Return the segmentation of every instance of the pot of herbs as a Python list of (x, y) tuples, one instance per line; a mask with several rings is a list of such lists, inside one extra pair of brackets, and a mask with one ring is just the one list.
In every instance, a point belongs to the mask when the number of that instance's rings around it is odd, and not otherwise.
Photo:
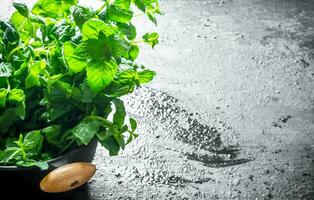
[[(124, 103), (120, 98), (131, 93), (142, 84), (150, 82), (155, 77), (155, 72), (137, 63), (136, 59), (140, 51), (139, 44), (145, 43), (153, 47), (158, 43), (158, 34), (154, 32), (139, 36), (132, 22), (132, 17), (144, 15), (156, 25), (156, 15), (161, 14), (158, 4), (158, 0), (106, 0), (98, 10), (78, 5), (78, 0), (39, 0), (31, 9), (22, 3), (12, 3), (16, 10), (8, 21), (0, 21), (0, 173), (1, 181), (5, 174), (12, 178), (12, 174), (18, 174), (17, 178), (27, 170), (28, 178), (34, 180), (39, 188), (38, 181), (54, 168), (53, 162), (65, 164), (76, 161), (86, 161), (91, 162), (94, 155), (97, 142), (107, 149), (110, 155), (115, 155), (134, 139), (138, 136), (135, 132), (137, 127), (136, 119), (126, 117)], [(38, 180), (33, 177), (39, 174)]]

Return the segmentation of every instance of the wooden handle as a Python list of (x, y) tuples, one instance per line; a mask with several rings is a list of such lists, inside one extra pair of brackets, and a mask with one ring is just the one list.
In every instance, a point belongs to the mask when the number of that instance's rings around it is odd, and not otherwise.
[(78, 187), (79, 187), (89, 181), (91, 177), (95, 174), (96, 170), (96, 169), (95, 165), (88, 163), (80, 162), (76, 162), (78, 163), (73, 163), (66, 165), (65, 165), (54, 170), (47, 175), (41, 180), (40, 185), (40, 189), (45, 192), (50, 193), (56, 193), (69, 191)]

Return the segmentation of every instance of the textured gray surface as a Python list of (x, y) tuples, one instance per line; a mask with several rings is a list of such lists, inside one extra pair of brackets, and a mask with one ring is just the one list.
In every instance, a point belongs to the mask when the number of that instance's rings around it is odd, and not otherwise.
[[(314, 47), (314, 1), (296, 0), (224, 0), (165, 0), (160, 3), (167, 15), (160, 17), (157, 30), (161, 36), (160, 45), (153, 50), (143, 47), (143, 52), (139, 60), (158, 72), (158, 76), (152, 84), (137, 91), (137, 93), (127, 98), (129, 114), (139, 119), (139, 138), (117, 157), (109, 157), (104, 149), (99, 147), (95, 160), (98, 170), (96, 175), (87, 187), (80, 189), (72, 199), (88, 199), (92, 200), (109, 199), (314, 199), (314, 193)], [(8, 1), (0, 0), (2, 16), (6, 15)], [(143, 30), (155, 30), (155, 27), (144, 25)], [(141, 25), (144, 20), (138, 19), (136, 23)]]

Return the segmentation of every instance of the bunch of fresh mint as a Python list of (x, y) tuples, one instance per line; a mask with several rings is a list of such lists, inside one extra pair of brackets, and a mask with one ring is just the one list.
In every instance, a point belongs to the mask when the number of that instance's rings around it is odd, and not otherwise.
[[(38, 166), (42, 169), (47, 169), (48, 165), (46, 161), (62, 154), (81, 145), (88, 145), (94, 137), (109, 151), (110, 155), (115, 155), (137, 136), (135, 132), (137, 125), (136, 120), (130, 118), (125, 122), (126, 114), (124, 104), (120, 97), (133, 92), (135, 88), (152, 80), (155, 75), (154, 72), (135, 62), (140, 50), (137, 43), (144, 42), (154, 47), (158, 42), (158, 34), (154, 32), (137, 37), (136, 28), (131, 22), (135, 11), (145, 14), (152, 22), (156, 24), (155, 14), (162, 14), (158, 5), (158, 0), (108, 0), (97, 10), (78, 5), (78, 0), (39, 0), (31, 10), (23, 3), (13, 3), (16, 10), (8, 22), (0, 21), (0, 165), (33, 166)], [(107, 117), (112, 113), (112, 121)]]

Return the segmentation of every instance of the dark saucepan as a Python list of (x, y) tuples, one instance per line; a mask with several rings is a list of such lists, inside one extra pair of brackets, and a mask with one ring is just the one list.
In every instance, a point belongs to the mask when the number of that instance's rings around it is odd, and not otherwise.
[(78, 162), (86, 162), (91, 163), (94, 157), (97, 146), (97, 140), (93, 140), (90, 144), (78, 148), (64, 155), (57, 158), (53, 159), (48, 162), (49, 166), (48, 170), (43, 171), (36, 167), (25, 168), (21, 167), (9, 166), (0, 166), (0, 199), (12, 199), (15, 197), (20, 197), (38, 199), (59, 199), (69, 195), (73, 191), (64, 193), (52, 194), (45, 193), (40, 190), (39, 185), (40, 182), (48, 173), (57, 168), (71, 163)]

